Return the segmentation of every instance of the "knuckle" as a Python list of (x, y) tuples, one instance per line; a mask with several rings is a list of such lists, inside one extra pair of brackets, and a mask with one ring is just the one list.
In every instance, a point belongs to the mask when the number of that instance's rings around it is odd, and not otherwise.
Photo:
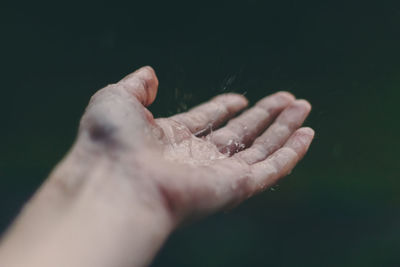
[(105, 87), (99, 90), (94, 94), (92, 95), (90, 99), (89, 104), (91, 104), (100, 100), (108, 97), (111, 95), (117, 94), (120, 89), (120, 88), (118, 85), (114, 84), (110, 84)]

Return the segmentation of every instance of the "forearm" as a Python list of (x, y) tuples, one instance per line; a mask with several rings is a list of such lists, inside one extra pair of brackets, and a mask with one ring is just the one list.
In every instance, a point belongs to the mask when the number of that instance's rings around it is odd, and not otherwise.
[[(210, 101), (186, 112), (169, 118), (155, 119), (146, 107), (154, 101), (157, 91), (158, 81), (152, 68), (144, 67), (126, 77), (119, 82), (101, 89), (93, 96), (82, 118), (78, 140), (71, 151), (25, 208), (0, 245), (0, 266), (64, 267), (128, 267), (148, 265), (169, 234), (178, 223), (209, 214), (237, 204), (252, 195), (266, 189), (288, 173), (305, 154), (313, 138), (314, 132), (309, 128), (299, 128), (311, 110), (310, 104), (304, 100), (295, 100), (294, 96), (286, 92), (277, 93), (260, 100), (257, 104), (222, 127), (218, 128), (248, 104), (243, 95), (225, 94), (214, 98)], [(210, 134), (206, 136), (208, 129), (217, 129)]]
[(75, 146), (66, 158), (56, 169), (33, 198), (25, 207), (17, 220), (11, 228), (0, 246), (0, 266), (32, 266), (36, 267), (59, 266), (94, 266), (98, 267), (107, 266), (119, 267), (144, 266), (148, 264), (154, 256), (173, 228), (173, 223), (168, 213), (160, 203), (156, 195), (151, 195), (151, 191), (146, 190), (146, 177), (134, 179), (120, 167), (117, 160), (95, 149), (81, 148), (80, 144)]

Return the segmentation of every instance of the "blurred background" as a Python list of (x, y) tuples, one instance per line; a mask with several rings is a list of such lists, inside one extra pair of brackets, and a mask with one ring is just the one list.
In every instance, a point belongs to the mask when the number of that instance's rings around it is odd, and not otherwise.
[(160, 82), (158, 98), (150, 109), (157, 116), (167, 116), (184, 110), (222, 92), (238, 92), (246, 95), (251, 102), (278, 90), (287, 90), (312, 102), (313, 112), (305, 124), (316, 129), (316, 137), (309, 153), (291, 175), (274, 188), (244, 203), (233, 211), (216, 215), (183, 228), (172, 235), (155, 260), (153, 266), (374, 266), (400, 266), (400, 143), (399, 139), (400, 55), (400, 1), (366, 1), (254, 1), (229, 1), (135, 2), (55, 3), (40, 3), (33, 1), (22, 1), (2, 4), (0, 20), (1, 95), (0, 158), (0, 233), (4, 231), (20, 209), (70, 147), (76, 135), (78, 122), (90, 96), (97, 90), (144, 65), (152, 65), (157, 72)]

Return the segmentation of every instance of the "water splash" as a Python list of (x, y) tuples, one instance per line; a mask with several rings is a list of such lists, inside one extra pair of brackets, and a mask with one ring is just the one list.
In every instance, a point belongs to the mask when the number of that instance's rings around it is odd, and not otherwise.
[(277, 184), (272, 186), (268, 189), (273, 192), (278, 191), (279, 187), (279, 185)]

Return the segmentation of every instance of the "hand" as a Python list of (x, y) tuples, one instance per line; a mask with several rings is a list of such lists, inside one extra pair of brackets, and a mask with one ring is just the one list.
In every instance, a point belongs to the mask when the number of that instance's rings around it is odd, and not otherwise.
[(123, 165), (135, 185), (155, 199), (159, 199), (174, 221), (179, 222), (193, 216), (204, 215), (237, 204), (244, 199), (269, 187), (291, 171), (306, 152), (313, 138), (313, 130), (309, 128), (299, 128), (312, 108), (306, 100), (295, 100), (294, 96), (286, 92), (279, 92), (262, 99), (254, 106), (237, 117), (232, 117), (247, 106), (247, 100), (243, 95), (231, 93), (220, 95), (207, 102), (188, 111), (168, 118), (155, 119), (146, 107), (153, 102), (157, 94), (158, 80), (153, 70), (149, 67), (144, 67), (115, 84), (104, 88), (94, 95), (84, 116), (80, 128), (81, 134), (86, 134), (89, 141), (105, 148), (105, 152), (122, 157)]
[(230, 207), (276, 183), (278, 179), (290, 172), (307, 151), (314, 134), (310, 128), (299, 128), (311, 110), (310, 104), (304, 100), (296, 100), (290, 93), (280, 92), (262, 99), (254, 106), (235, 118), (232, 117), (247, 106), (247, 101), (242, 95), (234, 94), (221, 95), (187, 112), (167, 118), (155, 119), (146, 107), (152, 103), (156, 97), (158, 82), (154, 72), (150, 67), (144, 67), (115, 84), (107, 86), (93, 96), (81, 121), (77, 140), (67, 157), (57, 166), (45, 183), (25, 207), (0, 245), (0, 266), (17, 266), (48, 267), (52, 266), (99, 267), (145, 266), (149, 264), (160, 247), (174, 228), (184, 221)]

